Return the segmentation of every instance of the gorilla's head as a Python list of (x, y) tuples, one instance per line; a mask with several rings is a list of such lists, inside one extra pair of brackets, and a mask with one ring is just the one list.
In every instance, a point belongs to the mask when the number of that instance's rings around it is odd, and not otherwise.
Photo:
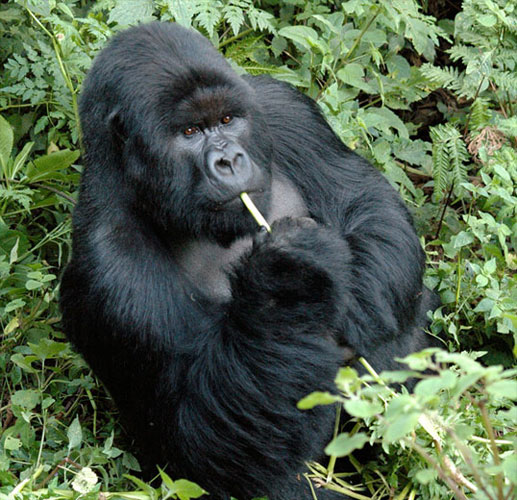
[(116, 179), (112, 184), (124, 194), (116, 197), (131, 205), (135, 212), (150, 218), (167, 232), (179, 232), (196, 237), (203, 236), (229, 243), (234, 237), (256, 230), (256, 225), (240, 201), (239, 194), (246, 190), (260, 209), (267, 213), (270, 193), (273, 148), (265, 118), (252, 88), (235, 73), (223, 57), (199, 34), (174, 24), (152, 23), (127, 30), (113, 39), (97, 58), (85, 81), (80, 106), (80, 110), (87, 165), (86, 171), (95, 169), (97, 178)]

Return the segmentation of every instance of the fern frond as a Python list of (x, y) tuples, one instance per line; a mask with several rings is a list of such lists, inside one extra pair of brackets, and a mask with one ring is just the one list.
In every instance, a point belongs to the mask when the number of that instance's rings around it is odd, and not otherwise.
[(195, 17), (200, 26), (204, 28), (211, 38), (214, 36), (216, 26), (221, 22), (222, 17), (221, 12), (223, 5), (219, 0), (215, 1), (211, 0), (197, 0), (196, 10), (200, 9), (198, 13)]
[(254, 7), (250, 7), (247, 14), (251, 25), (253, 29), (258, 29), (262, 31), (267, 31), (271, 33), (275, 33), (275, 28), (273, 24), (274, 16), (268, 12), (258, 9)]
[(456, 194), (460, 194), (463, 191), (462, 184), (468, 180), (467, 171), (467, 167), (465, 163), (469, 158), (469, 156), (466, 145), (460, 133), (453, 127), (449, 125), (450, 133), (447, 143), (447, 147), (449, 156), (450, 168), (450, 173), (449, 178), (451, 183), (454, 182), (454, 190)]
[(467, 169), (465, 162), (470, 158), (464, 141), (459, 131), (452, 124), (445, 124), (430, 128), (430, 133), (432, 141), (433, 168), (434, 190), (433, 198), (437, 201), (443, 198), (446, 191), (454, 183), (456, 195), (462, 192), (461, 184), (467, 180)]
[(490, 105), (490, 101), (487, 99), (478, 97), (472, 104), (471, 106), (469, 124), (469, 130), (472, 131), (480, 129), (486, 126), (491, 117)]
[(496, 70), (492, 72), (491, 78), (498, 87), (504, 90), (513, 94), (517, 92), (517, 75), (515, 72), (503, 71), (496, 71)]
[(433, 198), (437, 201), (443, 198), (444, 194), (448, 187), (449, 183), (449, 158), (446, 140), (447, 136), (446, 125), (439, 125), (430, 129), (430, 134), (432, 141), (432, 164), (434, 184), (434, 189)]
[(256, 62), (255, 59), (254, 54), (257, 50), (266, 49), (266, 45), (264, 44), (262, 36), (249, 36), (240, 39), (236, 42), (232, 43), (226, 47), (225, 53), (225, 57), (230, 59), (242, 67), (246, 66), (250, 60)]
[(497, 62), (502, 65), (499, 67), (513, 68), (517, 67), (517, 50), (513, 47), (509, 48), (498, 48), (496, 52), (497, 56), (496, 57)]
[(463, 77), (457, 68), (450, 67), (438, 68), (429, 63), (425, 63), (420, 69), (422, 75), (429, 81), (436, 83), (440, 87), (441, 87), (457, 91), (461, 88)]
[(226, 21), (231, 27), (234, 35), (238, 34), (244, 22), (245, 17), (244, 16), (247, 11), (251, 5), (251, 0), (230, 0), (228, 4), (224, 6), (223, 11), (223, 16)]
[(240, 28), (244, 22), (244, 15), (242, 9), (230, 5), (226, 5), (223, 10), (223, 16), (225, 20), (229, 23), (232, 29), (234, 35), (238, 35)]
[(460, 60), (466, 65), (469, 61), (473, 60), (479, 56), (479, 50), (473, 47), (468, 47), (464, 45), (459, 45), (459, 44), (452, 47), (446, 51), (450, 56), (452, 61), (456, 62), (456, 61)]

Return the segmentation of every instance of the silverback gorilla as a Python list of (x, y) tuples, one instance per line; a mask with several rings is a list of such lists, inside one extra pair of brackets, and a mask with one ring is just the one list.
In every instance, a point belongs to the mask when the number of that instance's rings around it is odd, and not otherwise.
[[(203, 36), (172, 23), (153, 23), (132, 28), (116, 36), (97, 58), (84, 83), (80, 111), (85, 151), (85, 167), (74, 217), (73, 256), (63, 276), (61, 294), (64, 330), (112, 395), (145, 460), (166, 466), (171, 475), (196, 481), (217, 500), (267, 495), (272, 500), (303, 500), (313, 498), (303, 473), (305, 461), (319, 458), (332, 433), (335, 409), (328, 406), (300, 412), (295, 404), (313, 390), (333, 390), (333, 380), (340, 365), (354, 362), (351, 356), (364, 356), (379, 370), (395, 367), (394, 358), (426, 346), (426, 311), (435, 305), (431, 293), (422, 285), (423, 253), (408, 213), (396, 192), (374, 168), (343, 145), (328, 126), (314, 102), (288, 85), (267, 77), (238, 76)], [(261, 231), (238, 197), (245, 190), (272, 225), (272, 233)], [(331, 490), (318, 490), (319, 499), (343, 499)]]

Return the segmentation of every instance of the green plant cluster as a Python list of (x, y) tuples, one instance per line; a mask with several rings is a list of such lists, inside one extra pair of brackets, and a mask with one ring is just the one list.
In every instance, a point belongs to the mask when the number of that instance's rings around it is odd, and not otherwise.
[[(35, 499), (187, 499), (202, 497), (206, 492), (183, 478), (170, 478), (161, 470), (152, 486), (139, 478), (140, 469), (110, 399), (82, 359), (72, 351), (60, 327), (57, 303), (59, 276), (70, 255), (71, 218), (81, 167), (77, 101), (84, 76), (96, 54), (113, 34), (133, 24), (157, 18), (201, 30), (240, 72), (265, 73), (293, 84), (316, 100), (337, 134), (350, 147), (373, 162), (399, 191), (412, 211), (428, 258), (427, 285), (439, 292), (444, 306), (434, 313), (430, 334), (442, 339), (443, 350), (418, 353), (404, 359), (407, 369), (377, 375), (364, 359), (365, 374), (344, 367), (336, 378), (339, 396), (316, 392), (300, 402), (300, 408), (339, 402), (335, 438), (327, 447), (328, 463), (311, 464), (308, 475), (321, 487), (331, 488), (358, 499), (445, 499), (508, 500), (515, 496), (517, 479), (516, 434), (517, 272), (517, 4), (503, 0), (464, 0), (461, 5), (440, 0), (174, 0), (7, 0), (0, 8), (0, 500)], [(372, 443), (382, 448), (371, 463), (360, 453)], [(342, 473), (335, 463), (347, 456), (354, 473)], [(399, 385), (410, 377), (418, 379), (413, 395)]]

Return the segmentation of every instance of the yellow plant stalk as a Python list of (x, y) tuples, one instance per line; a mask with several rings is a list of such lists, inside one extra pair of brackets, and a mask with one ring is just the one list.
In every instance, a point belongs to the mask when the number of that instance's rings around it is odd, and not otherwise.
[(241, 192), (240, 197), (246, 207), (259, 225), (265, 227), (268, 232), (271, 232), (271, 227), (263, 216), (257, 208), (249, 196), (246, 192)]

